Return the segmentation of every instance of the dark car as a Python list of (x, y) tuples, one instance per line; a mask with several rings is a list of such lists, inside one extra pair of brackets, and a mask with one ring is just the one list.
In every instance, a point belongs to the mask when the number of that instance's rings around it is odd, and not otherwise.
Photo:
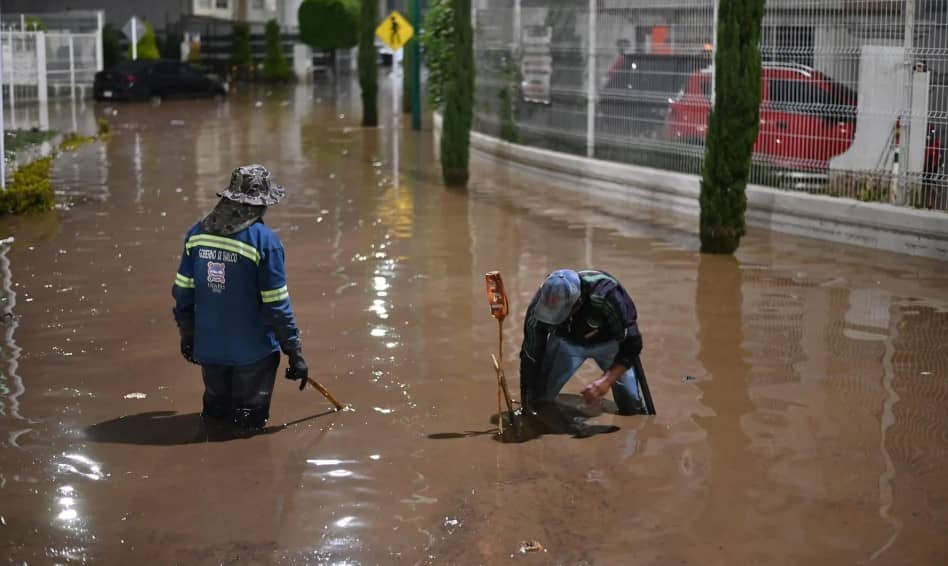
[(618, 56), (607, 74), (607, 78), (599, 93), (599, 124), (597, 128), (600, 133), (623, 137), (630, 135), (649, 138), (659, 138), (663, 131), (670, 100), (682, 89), (688, 75), (693, 70), (701, 67), (707, 55), (624, 54)]
[(140, 60), (120, 62), (108, 70), (96, 73), (94, 81), (94, 99), (99, 100), (145, 100), (155, 97), (161, 98), (213, 96), (226, 94), (226, 88), (220, 81), (208, 76), (186, 63), (170, 60)]

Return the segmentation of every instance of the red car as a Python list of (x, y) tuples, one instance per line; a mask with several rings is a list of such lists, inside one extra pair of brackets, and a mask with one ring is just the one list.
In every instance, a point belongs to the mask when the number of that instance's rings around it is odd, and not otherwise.
[[(754, 148), (756, 154), (766, 157), (776, 166), (801, 170), (824, 171), (828, 169), (830, 159), (846, 151), (852, 144), (856, 122), (856, 93), (822, 73), (809, 67), (791, 63), (764, 63), (762, 71), (762, 84), (759, 133)], [(704, 144), (710, 108), (712, 74), (710, 68), (691, 74), (683, 91), (671, 104), (666, 122), (666, 134), (669, 140)], [(936, 133), (932, 129), (928, 134), (925, 161), (925, 172), (936, 171), (940, 164), (941, 148)]]

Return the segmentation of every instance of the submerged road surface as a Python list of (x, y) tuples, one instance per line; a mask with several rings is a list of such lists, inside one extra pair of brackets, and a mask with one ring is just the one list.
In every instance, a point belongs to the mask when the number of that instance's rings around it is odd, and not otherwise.
[[(0, 556), (12, 564), (506, 564), (623, 565), (852, 564), (945, 565), (948, 553), (948, 265), (752, 230), (736, 258), (698, 255), (696, 239), (676, 221), (635, 205), (602, 213), (492, 162), (475, 158), (470, 192), (443, 189), (430, 133), (399, 132), (400, 172), (393, 173), (393, 128), (360, 129), (357, 90), (344, 86), (236, 93), (227, 100), (94, 106), (113, 123), (113, 138), (59, 156), (53, 171), (61, 206), (54, 214), (0, 219), (0, 237), (15, 236), (15, 244), (0, 246), (3, 340), (0, 379)], [(254, 161), (268, 166), (289, 195), (265, 217), (286, 244), (290, 292), (313, 376), (354, 409), (336, 413), (320, 395), (279, 378), (267, 433), (247, 438), (209, 432), (200, 423), (202, 384), (198, 368), (180, 359), (170, 291), (187, 228), (213, 206), (233, 167)], [(618, 431), (582, 439), (551, 433), (512, 445), (496, 441), (496, 388), (489, 354), (496, 351), (496, 322), (489, 316), (482, 274), (497, 268), (504, 274), (513, 312), (505, 327), (504, 363), (516, 397), (523, 310), (544, 275), (557, 267), (606, 269), (622, 281), (638, 305), (645, 346), (643, 357), (659, 415), (620, 418), (611, 404), (588, 412), (590, 424), (618, 426)], [(591, 365), (563, 391), (566, 406), (597, 372)]]

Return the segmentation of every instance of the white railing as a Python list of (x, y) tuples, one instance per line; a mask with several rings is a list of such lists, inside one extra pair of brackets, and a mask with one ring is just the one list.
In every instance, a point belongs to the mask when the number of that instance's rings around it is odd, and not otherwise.
[[(760, 133), (755, 150), (751, 182), (790, 190), (948, 211), (948, 177), (945, 160), (948, 143), (948, 2), (932, 0), (769, 0), (762, 30), (763, 92)], [(706, 128), (714, 86), (713, 58), (716, 20), (714, 0), (490, 0), (480, 3), (474, 17), (477, 68), (475, 126), (479, 131), (550, 149), (696, 174), (702, 171)]]
[[(4, 109), (8, 117), (5, 127), (12, 128), (38, 126), (43, 129), (48, 128), (48, 113), (46, 106), (50, 97), (77, 100), (91, 96), (95, 72), (102, 69), (101, 33), (82, 33), (0, 30), (0, 54), (2, 58), (2, 77)], [(17, 123), (18, 108), (36, 104), (39, 112), (25, 112), (26, 116), (35, 116), (38, 123)]]

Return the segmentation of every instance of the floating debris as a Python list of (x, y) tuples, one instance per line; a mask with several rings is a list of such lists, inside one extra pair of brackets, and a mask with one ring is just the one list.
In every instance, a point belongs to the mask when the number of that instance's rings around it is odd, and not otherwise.
[(124, 395), (123, 399), (144, 399), (148, 396), (144, 393), (138, 392), (135, 392)]
[(519, 546), (519, 550), (521, 554), (525, 554), (529, 552), (538, 552), (540, 551), (547, 552), (544, 546), (538, 541), (522, 541)]
[(462, 526), (463, 522), (457, 518), (445, 517), (443, 522), (443, 526), (447, 529), (449, 533), (453, 534), (453, 532)]
[(697, 377), (696, 377), (692, 375), (685, 375), (682, 379), (683, 382), (692, 382), (697, 381)]

